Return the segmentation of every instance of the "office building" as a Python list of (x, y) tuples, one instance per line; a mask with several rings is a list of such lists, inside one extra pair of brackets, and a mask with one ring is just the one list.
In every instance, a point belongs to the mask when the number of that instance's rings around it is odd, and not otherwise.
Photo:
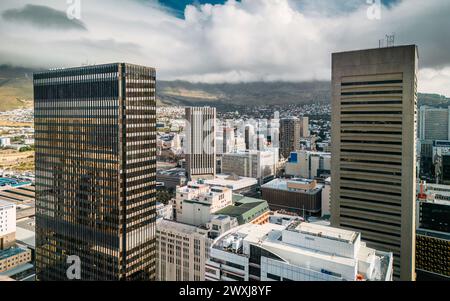
[(286, 164), (285, 171), (286, 176), (299, 177), (308, 179), (312, 179), (320, 177), (328, 177), (331, 173), (331, 155), (332, 154), (328, 153), (309, 151), (299, 151), (291, 153)]
[(306, 138), (310, 137), (309, 124), (309, 117), (302, 116), (299, 118), (300, 122), (300, 137), (302, 138)]
[(262, 198), (268, 202), (271, 210), (283, 210), (301, 215), (302, 216), (321, 216), (322, 196), (322, 192), (323, 184), (318, 184), (315, 180), (303, 179), (295, 179), (275, 179), (261, 186)]
[(184, 146), (187, 166), (187, 171), (189, 180), (214, 178), (216, 171), (216, 145), (215, 136), (216, 114), (216, 109), (208, 107), (187, 107), (185, 110), (185, 116), (187, 123), (185, 130), (186, 142)]
[(241, 151), (222, 155), (222, 173), (231, 175), (234, 174), (244, 177), (256, 178), (260, 184), (262, 184), (273, 179), (276, 173), (278, 158), (278, 149), (272, 148), (263, 151), (252, 150), (243, 152)]
[(110, 64), (48, 71), (34, 74), (34, 94), (36, 165), (36, 274), (38, 280), (67, 280), (68, 256), (79, 256), (81, 280), (155, 280), (156, 238), (155, 228), (156, 130), (155, 69), (124, 63)]
[(433, 141), (438, 140), (450, 140), (450, 107), (446, 108), (441, 108), (426, 106), (421, 106), (419, 112), (419, 118), (418, 131), (420, 140), (429, 140)]
[(450, 281), (450, 186), (438, 185), (431, 185), (422, 183), (417, 199), (416, 242), (416, 272), (418, 281), (439, 280)]
[(228, 153), (232, 151), (234, 151), (235, 141), (235, 135), (234, 128), (228, 127), (224, 126), (226, 127), (223, 127), (223, 144), (222, 153)]
[(0, 201), (0, 250), (8, 249), (15, 244), (16, 230), (16, 205), (13, 203), (1, 200)]
[(284, 118), (280, 120), (280, 127), (279, 131), (280, 139), (279, 137), (280, 149), (280, 156), (286, 159), (288, 158), (291, 152), (296, 151), (300, 149), (300, 140), (303, 121), (295, 117), (289, 118)]
[(362, 242), (360, 233), (293, 220), (281, 225), (268, 223), (263, 225), (247, 224), (227, 232), (213, 242), (210, 251), (210, 258), (206, 264), (206, 280), (213, 281), (358, 281), (392, 281), (392, 253), (379, 251), (368, 247)]
[(432, 158), (435, 179), (437, 183), (446, 185), (450, 185), (450, 141), (443, 141), (437, 140), (433, 142), (433, 160)]
[(157, 279), (160, 281), (204, 281), (205, 275), (205, 263), (208, 257), (209, 249), (211, 241), (208, 237), (208, 230), (191, 225), (169, 220), (159, 220), (157, 224), (157, 252), (158, 256), (157, 267)]
[(413, 45), (338, 53), (332, 54), (332, 163), (331, 220), (333, 226), (361, 232), (363, 240), (371, 247), (381, 250), (394, 252), (394, 279), (415, 280), (415, 205), (416, 169), (416, 148), (417, 72), (418, 58), (417, 47)]

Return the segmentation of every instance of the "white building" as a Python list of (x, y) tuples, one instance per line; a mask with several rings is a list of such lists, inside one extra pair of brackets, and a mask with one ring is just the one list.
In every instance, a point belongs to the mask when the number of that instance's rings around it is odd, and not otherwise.
[(243, 177), (236, 175), (227, 175), (219, 174), (213, 179), (207, 180), (206, 179), (204, 183), (211, 186), (215, 186), (226, 187), (232, 190), (233, 193), (238, 193), (243, 194), (250, 193), (255, 191), (258, 185), (258, 180), (255, 178)]
[(8, 137), (4, 137), (0, 138), (0, 146), (4, 147), (12, 145), (11, 144), (11, 139)]
[(424, 140), (450, 140), (450, 107), (446, 108), (440, 108), (425, 106), (421, 106), (419, 112), (419, 122), (418, 127), (419, 139)]
[(16, 204), (0, 200), (0, 250), (8, 248), (13, 245), (15, 241), (16, 225)]
[(176, 193), (176, 220), (182, 223), (198, 226), (208, 223), (212, 214), (228, 206), (232, 205), (232, 190), (226, 187), (211, 187), (200, 180), (197, 182), (189, 182), (187, 186), (177, 188)]
[(295, 220), (285, 225), (269, 224), (259, 225), (247, 224), (229, 231), (214, 241), (210, 251), (210, 258), (205, 265), (206, 280), (215, 281), (247, 281), (251, 280), (262, 281), (347, 281), (363, 280), (392, 281), (393, 254), (382, 252), (369, 248), (362, 242), (360, 233)]
[(313, 179), (322, 175), (325, 174), (329, 175), (331, 170), (331, 154), (329, 153), (309, 151), (298, 151), (291, 153), (288, 161), (286, 164), (286, 175), (290, 176), (306, 178), (309, 179)]
[(157, 218), (159, 218), (171, 220), (173, 217), (173, 204), (171, 203), (165, 205), (162, 203), (157, 202), (156, 207), (156, 212)]
[(168, 220), (157, 220), (157, 251), (158, 255), (157, 266), (157, 279), (161, 281), (203, 281), (205, 276), (204, 268), (211, 241), (208, 237), (208, 231), (204, 229), (195, 226)]
[(271, 148), (264, 151), (249, 150), (244, 152), (242, 151), (226, 154), (224, 154), (222, 160), (222, 173), (227, 174), (235, 174), (244, 177), (257, 178), (260, 184), (264, 183), (273, 178), (276, 172), (278, 161), (278, 148)]
[(329, 216), (331, 215), (330, 210), (331, 189), (331, 177), (328, 177), (324, 182), (322, 192), (322, 210), (321, 212), (322, 216), (326, 216), (325, 215)]

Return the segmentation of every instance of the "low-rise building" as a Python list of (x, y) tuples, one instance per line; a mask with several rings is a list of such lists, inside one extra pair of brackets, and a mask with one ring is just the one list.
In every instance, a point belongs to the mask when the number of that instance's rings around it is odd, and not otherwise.
[(156, 177), (156, 181), (164, 184), (164, 188), (166, 188), (170, 190), (174, 190), (175, 189), (179, 186), (185, 186), (188, 182), (186, 174), (186, 170), (183, 168), (172, 168), (174, 169), (165, 170), (161, 170), (157, 172)]
[(216, 213), (216, 214), (229, 216), (237, 219), (239, 225), (246, 224), (246, 223), (263, 224), (268, 222), (270, 210), (267, 201), (264, 200), (247, 197), (240, 195), (233, 195), (233, 204), (224, 208)]
[(182, 223), (198, 226), (206, 224), (210, 220), (210, 216), (216, 212), (228, 206), (232, 205), (232, 190), (226, 187), (211, 187), (205, 184), (201, 179), (196, 182), (189, 182), (187, 186), (177, 188), (176, 193), (176, 220)]
[(303, 216), (305, 215), (320, 216), (321, 214), (322, 200), (322, 194), (323, 184), (318, 184), (315, 180), (303, 179), (275, 179), (272, 181), (261, 186), (262, 198), (268, 202), (271, 210), (284, 210), (296, 213)]
[(0, 273), (4, 273), (27, 263), (31, 262), (31, 250), (14, 246), (7, 249), (0, 251)]
[(211, 245), (210, 256), (205, 268), (206, 274), (205, 279), (211, 281), (358, 281), (391, 281), (393, 274), (393, 254), (369, 248), (361, 240), (361, 233), (302, 222), (297, 219), (286, 224), (280, 225), (267, 223), (263, 225), (247, 224), (231, 230), (222, 235)]
[(227, 175), (219, 174), (213, 179), (205, 180), (205, 184), (212, 186), (226, 187), (231, 189), (233, 193), (238, 194), (247, 195), (251, 196), (255, 194), (259, 185), (258, 186), (258, 181), (256, 178), (252, 178), (239, 176), (235, 174)]

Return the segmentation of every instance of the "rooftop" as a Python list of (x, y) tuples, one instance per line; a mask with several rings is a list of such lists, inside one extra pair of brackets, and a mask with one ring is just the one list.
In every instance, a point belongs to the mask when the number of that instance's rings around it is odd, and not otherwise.
[(157, 229), (165, 229), (165, 230), (169, 229), (173, 229), (177, 231), (178, 232), (190, 235), (198, 232), (199, 227), (175, 221), (163, 219), (157, 222)]
[(269, 211), (268, 203), (264, 200), (252, 198), (234, 194), (233, 197), (233, 205), (224, 208), (215, 213), (229, 216), (238, 218), (239, 225), (250, 221), (249, 219), (256, 218), (256, 214)]
[[(278, 178), (261, 186), (262, 188), (266, 188), (270, 189), (290, 191), (297, 192), (295, 191), (306, 193), (316, 193), (320, 191), (323, 187), (323, 185), (315, 183), (315, 181), (313, 180), (297, 178), (298, 179), (282, 179)], [(315, 187), (311, 189), (307, 187)]]
[(14, 206), (15, 204), (11, 202), (10, 202), (0, 199), (0, 207), (7, 207)]
[(14, 188), (32, 184), (32, 182), (28, 180), (24, 180), (19, 178), (10, 178), (0, 177), (0, 189), (9, 188)]
[(157, 174), (160, 175), (177, 176), (185, 176), (186, 174), (186, 170), (183, 168), (172, 168), (174, 169), (163, 170), (159, 170)]
[(287, 227), (287, 230), (311, 235), (344, 242), (351, 244), (353, 244), (358, 237), (358, 233), (353, 231), (346, 230), (338, 228), (326, 226), (314, 223), (294, 222)]
[(9, 257), (17, 255), (21, 253), (26, 252), (26, 250), (18, 247), (11, 247), (11, 248), (4, 250), (0, 250), (0, 260), (3, 260)]
[[(392, 260), (392, 253), (381, 252), (367, 247), (363, 242), (357, 245), (353, 244), (359, 236), (359, 233), (320, 225), (306, 223), (296, 220), (286, 225), (282, 225), (269, 223), (261, 225), (251, 224), (246, 224), (228, 231), (213, 243), (212, 248), (223, 251), (233, 253), (239, 256), (248, 257), (249, 244), (258, 246), (274, 254), (287, 263), (295, 266), (304, 267), (321, 272), (320, 268), (324, 265), (332, 268), (335, 265), (358, 268), (358, 273), (365, 273), (365, 265), (370, 266), (374, 273), (370, 276), (370, 280), (385, 280), (389, 275), (389, 264)], [(335, 250), (340, 245), (324, 243), (318, 244), (310, 243), (307, 238), (302, 239), (298, 239), (290, 235), (293, 232), (301, 232), (309, 235), (325, 237), (334, 240), (343, 241), (349, 243), (351, 248), (360, 246), (353, 255), (345, 253), (341, 254)], [(347, 273), (345, 279), (349, 280), (356, 276)], [(359, 270), (359, 263), (363, 264)], [(283, 237), (288, 234), (287, 240)]]

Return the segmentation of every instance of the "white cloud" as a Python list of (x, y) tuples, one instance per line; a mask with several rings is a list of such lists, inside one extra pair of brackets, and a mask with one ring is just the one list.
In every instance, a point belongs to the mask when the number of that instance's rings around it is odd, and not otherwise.
[[(405, 0), (389, 9), (383, 8), (381, 20), (368, 20), (367, 15), (367, 5), (358, 0), (347, 1), (345, 8), (352, 8), (346, 13), (329, 13), (343, 10), (326, 0), (316, 1), (304, 0), (302, 5), (296, 5), (296, 0), (243, 0), (239, 2), (231, 0), (224, 5), (187, 6), (184, 20), (174, 17), (153, 0), (146, 4), (130, 1), (108, 0), (82, 0), (82, 21), (88, 31), (60, 31), (33, 27), (29, 24), (16, 24), (0, 19), (0, 62), (37, 67), (54, 67), (79, 65), (83, 63), (104, 63), (114, 61), (126, 61), (157, 67), (159, 78), (214, 82), (230, 81), (281, 80), (297, 81), (330, 79), (331, 52), (378, 47), (378, 40), (388, 33), (396, 32), (397, 44), (418, 44), (423, 74), (420, 85), (422, 91), (437, 92), (450, 96), (450, 76), (444, 71), (450, 69), (449, 6), (446, 0)], [(1, 0), (0, 11), (22, 7), (28, 2), (24, 0)], [(65, 1), (45, 0), (35, 0), (33, 4), (47, 5), (60, 10), (68, 9)]]

